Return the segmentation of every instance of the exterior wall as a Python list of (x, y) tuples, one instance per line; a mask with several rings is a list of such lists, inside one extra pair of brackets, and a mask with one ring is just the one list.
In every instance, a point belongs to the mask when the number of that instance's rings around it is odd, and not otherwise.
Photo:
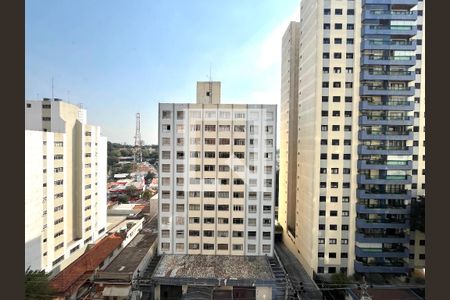
[(425, 268), (426, 250), (425, 245), (426, 245), (425, 241), (426, 241), (424, 232), (419, 231), (415, 231), (411, 232), (410, 245), (409, 247), (410, 257), (409, 263), (411, 268)]
[[(160, 166), (159, 174), (159, 253), (182, 254), (251, 255), (273, 255), (273, 238), (275, 174), (276, 116), (276, 105), (263, 105), (185, 104), (159, 104), (159, 115)], [(258, 139), (257, 146), (249, 146), (250, 139)], [(229, 139), (230, 144), (219, 144), (219, 139)], [(218, 130), (221, 125), (229, 126), (230, 131)], [(230, 157), (218, 157), (223, 152), (230, 153)], [(205, 143), (206, 139), (216, 139), (214, 144)], [(266, 112), (272, 115), (270, 120), (265, 119)], [(270, 186), (264, 186), (264, 180), (271, 181)], [(266, 126), (270, 126), (270, 133), (264, 133)], [(220, 179), (229, 180), (227, 184), (221, 184)], [(226, 210), (219, 210), (219, 205), (227, 206)], [(243, 131), (235, 130), (235, 126), (242, 126)], [(248, 231), (255, 232), (254, 236), (248, 237)], [(259, 114), (258, 118), (251, 117), (255, 113)], [(267, 234), (267, 239), (263, 238), (263, 231)], [(270, 153), (268, 158), (264, 158), (265, 153)], [(250, 127), (259, 129), (251, 132)], [(229, 223), (222, 223), (225, 218)], [(234, 155), (242, 155), (241, 159)]]
[(297, 153), (298, 111), (298, 99), (299, 39), (299, 22), (291, 22), (283, 36), (282, 49), (281, 109), (280, 148), (280, 167), (279, 180), (280, 184), (279, 193), (279, 201), (278, 220), (284, 231), (283, 235), (287, 238), (286, 234), (289, 231), (292, 236), (295, 236), (296, 219), (297, 211), (296, 207)]
[(220, 102), (221, 88), (221, 83), (219, 82), (214, 82), (210, 81), (212, 82), (197, 82), (197, 104), (219, 104)]
[(42, 234), (43, 220), (42, 216), (43, 206), (43, 183), (42, 168), (43, 162), (42, 139), (43, 133), (38, 131), (31, 131), (25, 130), (25, 182), (27, 183), (25, 186), (25, 269), (29, 267), (32, 269), (40, 269), (43, 267), (42, 246)]
[[(44, 269), (48, 272), (57, 273), (82, 254), (87, 243), (92, 243), (103, 236), (104, 232), (98, 233), (101, 229), (106, 227), (106, 138), (100, 136), (100, 129), (94, 126), (86, 125), (86, 111), (74, 105), (60, 101), (26, 101), (25, 111), (26, 117), (26, 155), (40, 156), (39, 160), (34, 159), (32, 163), (26, 165), (28, 174), (34, 174), (33, 178), (26, 178), (26, 187), (31, 191), (26, 193), (26, 210), (39, 202), (43, 205), (40, 209), (33, 211), (33, 216), (26, 219), (30, 227), (41, 232), (40, 251), (32, 254), (40, 253), (41, 266), (33, 265), (35, 269)], [(86, 127), (93, 132), (92, 140), (86, 137)], [(39, 183), (40, 191), (30, 192), (36, 188)], [(30, 253), (25, 256), (28, 262)], [(26, 243), (30, 238), (26, 236)], [(41, 141), (36, 142), (39, 136)], [(85, 157), (88, 152), (90, 157)], [(38, 169), (36, 164), (41, 165)]]

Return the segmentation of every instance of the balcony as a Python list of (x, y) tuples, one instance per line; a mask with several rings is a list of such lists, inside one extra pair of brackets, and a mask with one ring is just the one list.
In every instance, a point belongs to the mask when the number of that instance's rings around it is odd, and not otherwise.
[(370, 265), (364, 264), (360, 262), (355, 260), (354, 267), (355, 267), (355, 271), (361, 273), (408, 273), (410, 268), (408, 264), (404, 263), (405, 264), (391, 265), (374, 265), (376, 264)]
[(376, 80), (409, 81), (414, 81), (417, 75), (413, 72), (409, 71), (400, 72), (402, 71), (388, 71), (384, 72), (380, 71), (376, 71), (364, 70), (361, 74), (361, 80)]
[(362, 29), (362, 35), (398, 35), (410, 37), (415, 36), (417, 33), (417, 26), (399, 25), (383, 26), (385, 25), (365, 25)]
[(405, 247), (400, 248), (396, 249), (392, 249), (386, 248), (382, 249), (374, 248), (361, 248), (357, 246), (355, 248), (355, 255), (358, 257), (374, 257), (381, 258), (379, 257), (394, 258), (404, 258), (409, 256), (409, 249)]
[(415, 134), (411, 131), (400, 132), (398, 131), (392, 132), (384, 131), (372, 131), (368, 132), (363, 130), (360, 130), (358, 134), (358, 138), (361, 140), (412, 140)]
[(412, 7), (418, 4), (418, 0), (363, 0), (362, 3), (363, 6), (368, 5), (373, 5), (371, 4), (378, 5), (401, 5), (405, 6)]
[(362, 19), (365, 20), (408, 20), (415, 21), (417, 18), (417, 11), (413, 11), (379, 10), (364, 10), (362, 15)]
[(367, 243), (409, 243), (409, 237), (404, 235), (394, 235), (374, 234), (370, 234), (358, 233), (357, 231), (355, 238), (356, 242)]
[(359, 169), (368, 170), (411, 170), (412, 168), (412, 162), (411, 160), (405, 161), (374, 161), (362, 160), (358, 160), (357, 165)]
[(406, 206), (402, 207), (385, 205), (373, 205), (369, 206), (362, 204), (357, 204), (356, 206), (356, 210), (358, 213), (379, 214), (409, 214), (410, 212), (410, 208)]
[(397, 192), (393, 192), (377, 190), (370, 190), (358, 189), (357, 191), (357, 195), (358, 199), (410, 199), (411, 197), (411, 190), (405, 190)]
[(412, 182), (412, 177), (408, 175), (395, 175), (375, 176), (359, 175), (358, 174), (357, 179), (358, 184), (411, 184)]
[(358, 145), (358, 154), (379, 155), (412, 155), (413, 153), (413, 147), (408, 146), (404, 147), (393, 146), (373, 145)]
[(357, 218), (356, 221), (357, 228), (364, 229), (364, 228), (371, 229), (382, 228), (405, 229), (409, 228), (409, 221), (407, 220), (401, 222), (397, 220), (379, 219), (375, 219), (369, 220)]
[(414, 96), (415, 92), (415, 88), (413, 87), (397, 88), (399, 87), (389, 87), (373, 86), (363, 85), (360, 89), (360, 95), (363, 96), (375, 95), (388, 96)]
[(361, 58), (361, 65), (392, 65), (409, 66), (407, 67), (414, 66), (416, 63), (416, 57), (414, 56), (373, 56), (363, 55)]
[(360, 110), (383, 110), (404, 111), (413, 111), (416, 104), (412, 101), (397, 101), (377, 102), (361, 101), (360, 104)]
[(413, 126), (414, 120), (414, 118), (409, 116), (402, 117), (388, 116), (360, 116), (359, 119), (359, 124), (362, 125), (390, 125), (397, 126), (395, 125), (404, 126)]

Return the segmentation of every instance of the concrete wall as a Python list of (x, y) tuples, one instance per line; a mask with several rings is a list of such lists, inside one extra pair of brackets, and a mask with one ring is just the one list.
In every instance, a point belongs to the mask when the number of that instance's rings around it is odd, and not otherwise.
[(42, 241), (42, 234), (43, 218), (42, 214), (43, 208), (43, 179), (42, 172), (43, 162), (42, 139), (43, 133), (39, 131), (34, 131), (26, 130), (25, 133), (25, 217), (25, 270), (29, 266), (34, 270), (43, 268), (42, 257), (42, 251), (41, 247)]

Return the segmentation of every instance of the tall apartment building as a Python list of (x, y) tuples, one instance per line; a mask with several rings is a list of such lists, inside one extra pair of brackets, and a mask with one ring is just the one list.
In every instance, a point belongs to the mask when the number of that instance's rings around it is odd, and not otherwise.
[(278, 213), (278, 220), (280, 224), (295, 236), (296, 220), (298, 213), (296, 208), (297, 164), (297, 143), (298, 121), (298, 85), (299, 51), (299, 22), (290, 22), (282, 40), (281, 88), (280, 129), (280, 141), (282, 144), (280, 150), (279, 194)]
[(74, 105), (58, 100), (45, 99), (41, 101), (25, 101), (25, 266), (32, 269), (58, 272), (83, 253), (87, 245), (93, 243), (105, 234), (106, 222), (106, 152), (107, 143), (106, 138), (100, 135), (100, 127), (86, 124), (86, 110)]
[(220, 82), (197, 82), (197, 104), (179, 104), (159, 103), (159, 153), (160, 157), (159, 178), (159, 253), (174, 254), (242, 255), (273, 255), (273, 241), (275, 178), (276, 112), (276, 105), (220, 104)]
[[(287, 208), (278, 212), (284, 228), (283, 240), (305, 267), (310, 276), (337, 273), (395, 273), (404, 274), (410, 272), (409, 257), (410, 228), (409, 224), (410, 202), (425, 192), (425, 95), (424, 2), (416, 0), (360, 0), (350, 1), (328, 0), (302, 0), (299, 41), (297, 168), (297, 190), (295, 199), (287, 197)], [(285, 141), (289, 136), (282, 129), (281, 153), (285, 153), (293, 140)], [(289, 205), (296, 208), (295, 228), (293, 224)], [(295, 67), (295, 61), (290, 60), (291, 68)], [(289, 56), (283, 55), (284, 65)], [(282, 94), (282, 102), (287, 97)]]

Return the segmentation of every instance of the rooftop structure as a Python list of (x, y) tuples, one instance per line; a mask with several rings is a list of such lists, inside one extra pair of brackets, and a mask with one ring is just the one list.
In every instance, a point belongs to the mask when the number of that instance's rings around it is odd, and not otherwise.
[(104, 238), (87, 251), (80, 257), (58, 274), (50, 281), (50, 284), (57, 294), (70, 295), (74, 293), (79, 287), (83, 285), (85, 281), (93, 275), (94, 271), (102, 267), (107, 259), (115, 250), (119, 248), (124, 240), (124, 238), (117, 234), (112, 234)]

